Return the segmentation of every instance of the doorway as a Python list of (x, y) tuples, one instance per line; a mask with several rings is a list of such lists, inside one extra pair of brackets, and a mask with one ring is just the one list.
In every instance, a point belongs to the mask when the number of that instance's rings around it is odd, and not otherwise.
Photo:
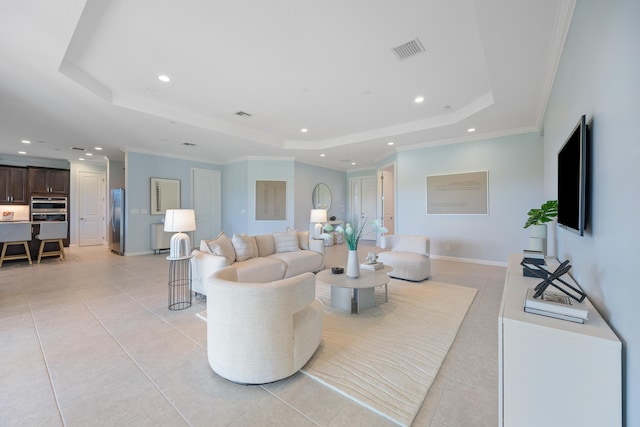
[(395, 163), (392, 163), (379, 170), (378, 174), (380, 182), (378, 187), (379, 201), (379, 212), (381, 212), (382, 225), (388, 229), (387, 234), (395, 234), (395, 168)]
[(220, 171), (193, 168), (192, 171), (192, 205), (195, 212), (196, 224), (196, 229), (193, 237), (192, 244), (198, 247), (201, 240), (212, 239), (220, 233), (221, 229), (221, 176)]
[(83, 172), (78, 172), (78, 246), (90, 246), (101, 245), (105, 243), (105, 174), (96, 172)]
[(350, 178), (350, 211), (352, 215), (352, 225), (356, 231), (360, 229), (364, 223), (364, 227), (361, 236), (361, 240), (367, 240), (376, 241), (376, 235), (375, 227), (370, 223), (377, 218), (377, 176), (364, 176), (362, 177), (354, 177)]

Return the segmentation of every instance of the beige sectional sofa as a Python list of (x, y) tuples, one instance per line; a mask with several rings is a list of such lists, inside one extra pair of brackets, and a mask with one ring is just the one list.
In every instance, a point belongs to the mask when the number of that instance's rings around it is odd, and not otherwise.
[(237, 281), (242, 282), (254, 282), (265, 283), (295, 276), (307, 272), (315, 272), (324, 269), (324, 245), (322, 240), (309, 239), (309, 232), (296, 232), (292, 230), (285, 232), (253, 236), (239, 235), (227, 236), (223, 233), (214, 239), (201, 241), (199, 250), (193, 250), (191, 262), (192, 270), (192, 290), (198, 294), (207, 295), (206, 280), (215, 272), (229, 266), (234, 266), (237, 272)]

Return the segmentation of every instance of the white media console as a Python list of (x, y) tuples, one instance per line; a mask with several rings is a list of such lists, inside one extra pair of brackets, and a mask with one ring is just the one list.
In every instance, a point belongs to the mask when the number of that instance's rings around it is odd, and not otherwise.
[[(578, 426), (582, 427), (622, 426), (621, 342), (590, 302), (585, 299), (589, 311), (588, 320), (581, 324), (524, 312), (523, 308), (527, 289), (536, 286), (542, 279), (522, 276), (521, 254), (510, 255), (498, 321), (499, 341), (499, 425), (503, 427)], [(548, 270), (553, 271), (559, 264), (554, 260), (547, 260)], [(573, 285), (574, 281), (566, 274), (562, 279)]]

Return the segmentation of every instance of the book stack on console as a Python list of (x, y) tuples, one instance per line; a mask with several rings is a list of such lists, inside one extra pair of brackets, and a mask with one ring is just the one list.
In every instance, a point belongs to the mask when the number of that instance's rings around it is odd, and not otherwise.
[(563, 293), (549, 291), (545, 291), (539, 298), (534, 298), (535, 289), (529, 287), (526, 297), (524, 307), (525, 312), (566, 320), (578, 323), (584, 323), (588, 316), (588, 309), (584, 301), (579, 303)]
[(383, 268), (384, 266), (382, 262), (377, 262), (375, 263), (362, 263), (360, 266), (361, 269), (366, 270), (375, 271)]
[[(523, 250), (523, 260), (530, 268), (535, 269), (535, 267), (540, 265), (544, 266), (545, 265), (544, 255), (542, 251), (528, 250)], [(533, 277), (546, 278), (547, 275), (544, 271), (540, 270), (537, 271), (535, 275), (525, 268), (523, 268), (523, 276), (528, 277)]]

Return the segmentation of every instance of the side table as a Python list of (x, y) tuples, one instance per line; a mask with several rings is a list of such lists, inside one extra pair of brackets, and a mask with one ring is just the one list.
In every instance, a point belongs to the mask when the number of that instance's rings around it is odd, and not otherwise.
[(191, 268), (190, 259), (193, 257), (190, 255), (183, 257), (176, 258), (170, 257), (165, 258), (169, 261), (168, 302), (168, 306), (169, 310), (180, 310), (188, 308), (192, 306), (191, 281)]

